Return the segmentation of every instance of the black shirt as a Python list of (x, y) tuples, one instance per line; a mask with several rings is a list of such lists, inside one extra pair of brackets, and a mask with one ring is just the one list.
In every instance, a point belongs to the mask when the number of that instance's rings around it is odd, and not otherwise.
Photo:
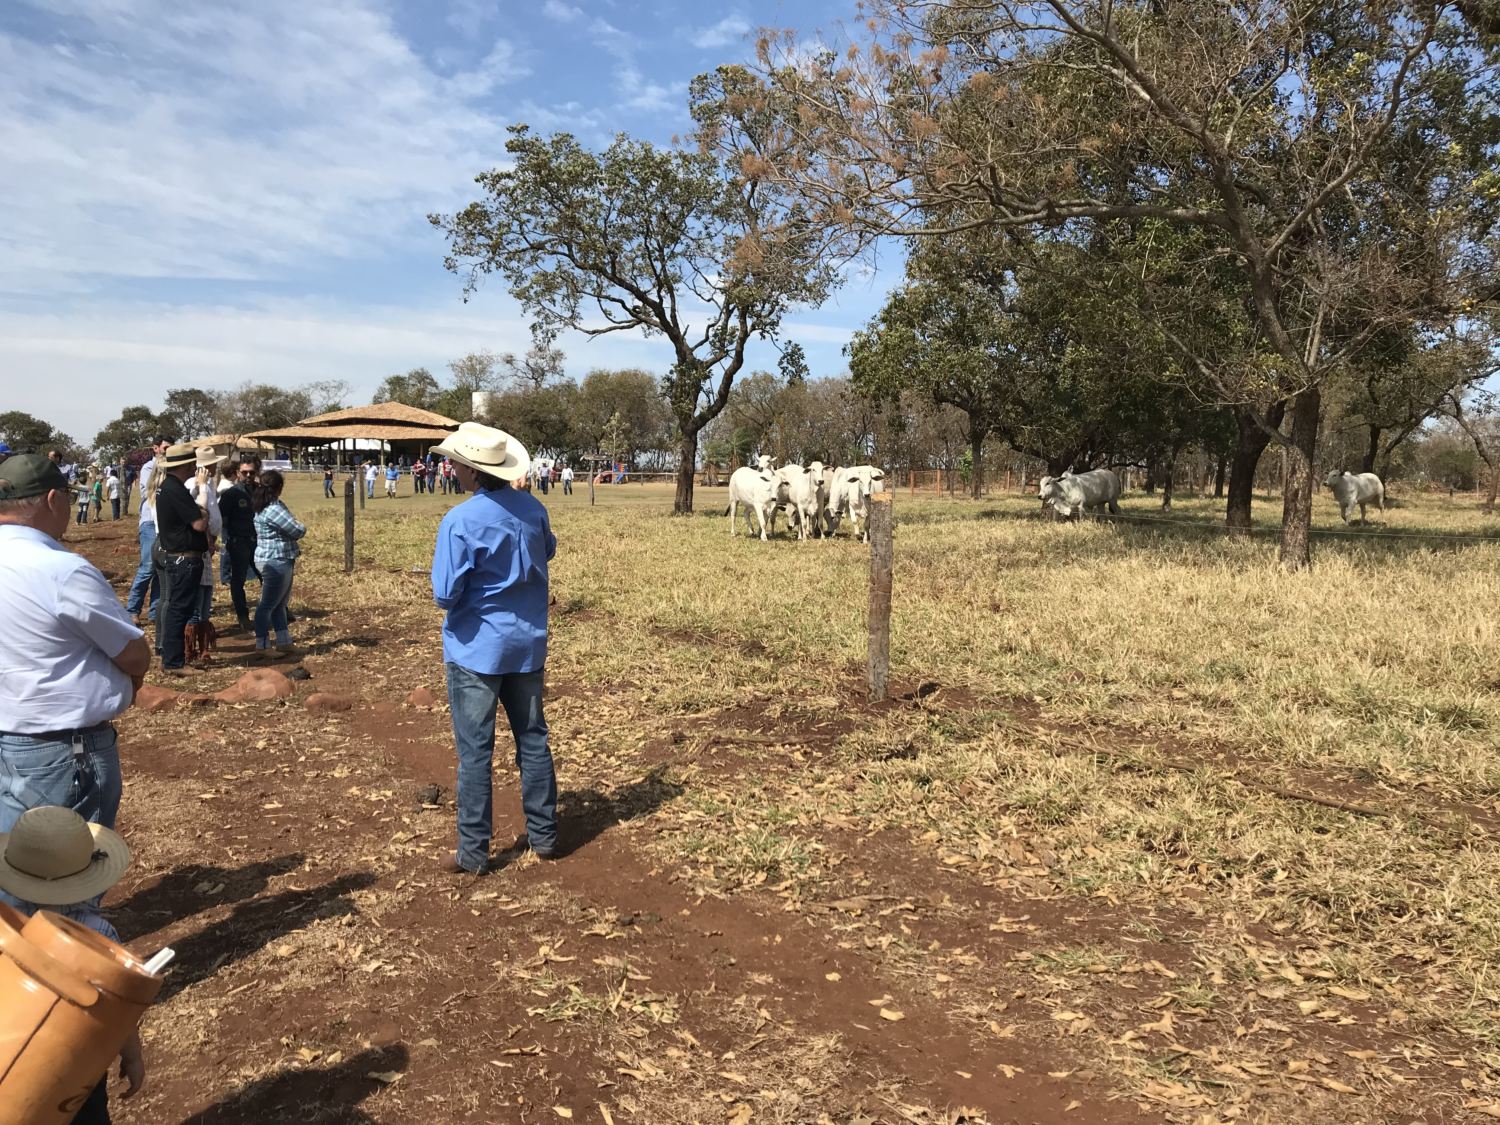
[(237, 483), (220, 494), (218, 499), (226, 543), (254, 545), (256, 538), (253, 507), (249, 487), (246, 483)]
[(182, 481), (169, 474), (165, 478), (156, 496), (155, 509), (159, 541), (164, 552), (172, 554), (202, 553), (208, 550), (208, 540), (205, 532), (192, 529), (191, 523), (204, 518), (204, 514), (195, 501)]

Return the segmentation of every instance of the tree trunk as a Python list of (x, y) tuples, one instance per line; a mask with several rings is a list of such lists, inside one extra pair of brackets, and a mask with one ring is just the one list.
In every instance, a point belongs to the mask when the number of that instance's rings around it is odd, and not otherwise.
[(1225, 492), (1226, 478), (1229, 461), (1229, 457), (1223, 453), (1216, 455), (1214, 474), (1214, 489), (1213, 496), (1217, 499), (1223, 499)]
[(1291, 447), (1283, 447), (1286, 454), (1286, 470), (1283, 492), (1284, 502), (1282, 532), (1279, 559), (1283, 568), (1295, 571), (1311, 567), (1310, 529), (1314, 483), (1313, 466), (1321, 409), (1321, 394), (1317, 388), (1309, 388), (1298, 395), (1293, 403)]
[(987, 432), (971, 428), (970, 440), (971, 466), (971, 497), (977, 499), (982, 498), (984, 487), (984, 470), (982, 449)]
[[(1238, 537), (1247, 536), (1250, 531), (1254, 481), (1258, 463), (1271, 438), (1247, 408), (1236, 408), (1234, 412), (1237, 428), (1237, 444), (1231, 460), (1227, 490), (1226, 523), (1232, 535)], [(1274, 405), (1261, 420), (1271, 428), (1279, 427), (1287, 405), (1282, 402)]]
[(1161, 510), (1168, 513), (1172, 507), (1174, 478), (1175, 476), (1176, 456), (1175, 452), (1166, 459), (1162, 480), (1162, 497)]
[(1367, 449), (1362, 459), (1360, 472), (1367, 473), (1374, 472), (1377, 459), (1380, 452), (1380, 439), (1384, 428), (1371, 423), (1368, 427), (1368, 438)]
[(1487, 497), (1482, 510), (1487, 514), (1494, 514), (1497, 498), (1497, 491), (1500, 491), (1500, 470), (1491, 464), (1489, 472), (1489, 483)]
[(1148, 495), (1154, 495), (1157, 487), (1157, 464), (1154, 458), (1148, 457), (1145, 472), (1143, 491)]
[(680, 440), (680, 458), (676, 481), (676, 488), (673, 511), (674, 515), (692, 515), (695, 478), (695, 468), (698, 434), (696, 430), (690, 432), (684, 428)]

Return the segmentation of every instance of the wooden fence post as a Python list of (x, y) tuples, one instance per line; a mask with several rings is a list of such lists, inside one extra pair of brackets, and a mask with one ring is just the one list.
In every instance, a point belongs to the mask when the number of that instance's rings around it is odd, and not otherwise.
[(868, 699), (873, 702), (887, 699), (890, 644), (890, 622), (892, 591), (892, 505), (889, 491), (870, 495), (869, 525), (871, 549), (868, 624)]
[(346, 480), (344, 502), (344, 573), (352, 573), (354, 566), (354, 542), (355, 508), (354, 493), (356, 489), (355, 480)]

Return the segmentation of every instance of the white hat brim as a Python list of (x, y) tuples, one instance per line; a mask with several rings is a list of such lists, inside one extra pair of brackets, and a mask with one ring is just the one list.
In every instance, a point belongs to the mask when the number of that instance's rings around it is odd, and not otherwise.
[(454, 434), (433, 449), (451, 460), (465, 465), (476, 471), (494, 476), (502, 480), (511, 481), (523, 478), (528, 474), (531, 461), (529, 452), (515, 439), (506, 433), (506, 458), (498, 464), (479, 461), (451, 444), (458, 435)]
[(119, 881), (130, 862), (129, 848), (118, 834), (101, 825), (90, 823), (89, 828), (94, 838), (94, 857), (88, 867), (73, 875), (57, 879), (45, 879), (16, 869), (7, 862), (4, 855), (11, 833), (0, 833), (0, 889), (18, 898), (42, 906), (66, 906), (84, 902), (102, 893)]

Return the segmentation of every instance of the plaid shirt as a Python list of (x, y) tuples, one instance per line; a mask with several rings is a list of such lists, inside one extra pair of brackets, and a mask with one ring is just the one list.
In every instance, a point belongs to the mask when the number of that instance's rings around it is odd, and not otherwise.
[(300, 546), (298, 542), (305, 534), (305, 525), (296, 520), (282, 502), (277, 500), (255, 515), (256, 544), (255, 557), (257, 564), (273, 561), (292, 561), (300, 556)]

